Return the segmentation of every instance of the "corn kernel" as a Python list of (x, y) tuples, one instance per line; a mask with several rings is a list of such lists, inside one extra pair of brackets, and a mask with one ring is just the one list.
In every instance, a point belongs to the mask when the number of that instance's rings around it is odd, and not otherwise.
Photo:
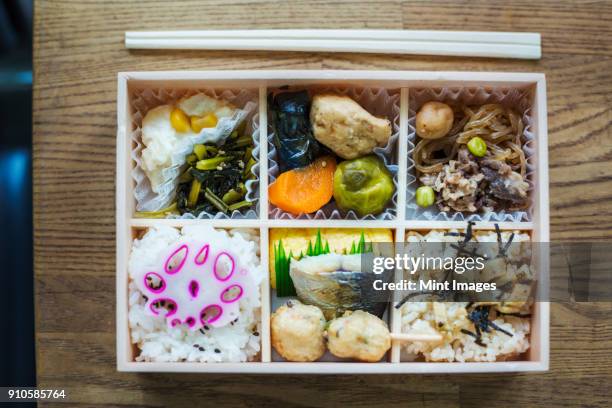
[(210, 113), (201, 117), (193, 116), (191, 118), (191, 126), (193, 131), (197, 133), (201, 131), (204, 128), (211, 128), (216, 126), (218, 121), (217, 117), (214, 113)]
[(184, 133), (190, 130), (189, 118), (187, 116), (180, 108), (176, 108), (172, 110), (170, 117), (171, 124), (176, 131)]

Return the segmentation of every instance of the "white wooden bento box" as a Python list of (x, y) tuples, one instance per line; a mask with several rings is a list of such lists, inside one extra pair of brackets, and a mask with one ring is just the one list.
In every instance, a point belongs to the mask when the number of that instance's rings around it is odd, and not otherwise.
[[(412, 88), (464, 87), (469, 86), (510, 89), (530, 89), (532, 97), (532, 131), (535, 136), (535, 170), (533, 176), (533, 207), (530, 221), (498, 222), (502, 229), (530, 231), (533, 242), (549, 242), (548, 164), (546, 87), (544, 74), (535, 73), (449, 72), (388, 71), (280, 70), (276, 71), (203, 71), (127, 72), (118, 74), (117, 193), (116, 199), (117, 233), (116, 327), (117, 333), (117, 366), (119, 371), (146, 372), (216, 372), (239, 373), (364, 373), (463, 373), (545, 371), (549, 365), (549, 302), (540, 301), (534, 304), (529, 351), (522, 361), (464, 363), (400, 362), (400, 345), (395, 342), (386, 361), (376, 363), (334, 362), (297, 363), (273, 361), (270, 339), (271, 292), (268, 273), (261, 286), (262, 308), (261, 345), (260, 361), (244, 363), (168, 363), (136, 362), (128, 325), (128, 260), (133, 239), (137, 231), (155, 225), (183, 226), (192, 223), (207, 223), (215, 228), (246, 227), (259, 229), (261, 266), (267, 271), (268, 259), (268, 230), (277, 227), (341, 227), (388, 228), (395, 231), (396, 242), (404, 242), (406, 230), (465, 228), (464, 221), (407, 220), (406, 195), (409, 118), (409, 96)], [(399, 191), (396, 220), (340, 220), (270, 219), (268, 208), (268, 171), (267, 88), (285, 85), (332, 85), (384, 87), (400, 94), (399, 139), (397, 146)], [(133, 141), (129, 135), (133, 129), (130, 100), (133, 89), (156, 88), (231, 89), (248, 88), (259, 95), (260, 178), (259, 219), (151, 219), (135, 218), (134, 182), (130, 173), (135, 164), (131, 156)], [(548, 261), (546, 255), (538, 258), (540, 294), (548, 287)], [(399, 313), (394, 307), (389, 307), (390, 331), (399, 332)], [(493, 229), (494, 222), (478, 222), (475, 227), (481, 229)]]

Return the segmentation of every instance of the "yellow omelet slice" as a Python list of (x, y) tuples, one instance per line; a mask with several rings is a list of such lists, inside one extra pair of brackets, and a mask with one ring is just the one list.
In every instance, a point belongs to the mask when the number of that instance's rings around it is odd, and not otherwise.
[[(314, 228), (294, 228), (290, 229), (282, 228), (270, 229), (269, 236), (269, 255), (270, 259), (269, 264), (271, 288), (276, 289), (276, 278), (274, 258), (275, 254), (274, 248), (278, 247), (278, 243), (281, 239), (286, 254), (292, 253), (294, 258), (307, 251), (309, 242), (315, 243), (318, 229)], [(363, 231), (365, 240), (367, 243), (394, 243), (393, 231), (389, 229), (334, 228), (320, 228), (322, 240), (327, 241), (331, 252), (340, 254), (349, 252), (353, 244), (357, 245)], [(377, 252), (375, 247), (374, 251)]]

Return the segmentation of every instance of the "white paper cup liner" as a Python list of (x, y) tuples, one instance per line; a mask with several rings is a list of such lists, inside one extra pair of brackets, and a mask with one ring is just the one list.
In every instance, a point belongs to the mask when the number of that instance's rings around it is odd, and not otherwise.
[[(398, 180), (397, 149), (397, 142), (399, 137), (400, 97), (400, 91), (381, 88), (372, 88), (337, 86), (331, 87), (307, 87), (311, 94), (329, 92), (350, 97), (375, 116), (388, 118), (392, 124), (392, 134), (386, 146), (374, 148), (374, 153), (384, 161), (385, 165), (392, 175), (396, 190), (386, 209), (381, 214), (360, 217), (353, 211), (344, 213), (339, 210), (333, 200), (314, 213), (295, 215), (284, 211), (269, 202), (269, 218), (274, 219), (315, 219), (319, 220), (330, 219), (365, 220), (388, 220), (396, 218), (397, 210)], [(274, 130), (269, 120), (268, 133), (268, 171), (270, 184), (276, 179), (280, 171), (277, 161), (277, 153), (273, 142), (274, 138)]]
[[(175, 104), (180, 98), (192, 96), (197, 93), (203, 93), (208, 96), (227, 101), (239, 108), (239, 112), (231, 118), (221, 118), (216, 128), (210, 132), (231, 132), (242, 120), (246, 121), (246, 132), (251, 134), (254, 145), (253, 156), (256, 162), (251, 170), (255, 178), (245, 183), (247, 191), (245, 199), (255, 203), (255, 207), (242, 212), (237, 210), (230, 215), (223, 213), (212, 213), (202, 212), (196, 217), (200, 219), (222, 218), (241, 219), (247, 218), (256, 219), (259, 213), (259, 134), (258, 95), (256, 90), (238, 89), (200, 89), (149, 88), (133, 90), (130, 96), (130, 103), (132, 111), (132, 129), (131, 136), (134, 146), (131, 153), (134, 164), (131, 174), (136, 184), (134, 190), (134, 197), (137, 211), (156, 211), (167, 207), (174, 201), (178, 184), (178, 177), (183, 169), (182, 163), (186, 155), (192, 152), (193, 146), (198, 140), (189, 141), (181, 152), (177, 152), (173, 160), (176, 164), (164, 170), (164, 181), (158, 193), (153, 192), (149, 179), (143, 170), (141, 161), (142, 151), (145, 147), (142, 142), (142, 121), (147, 112), (151, 109), (164, 104)], [(166, 218), (196, 219), (193, 214), (186, 213), (182, 215), (170, 215)]]
[[(407, 163), (406, 216), (408, 220), (465, 221), (503, 221), (512, 222), (531, 221), (533, 212), (533, 193), (534, 189), (533, 178), (535, 167), (535, 136), (533, 132), (533, 120), (532, 113), (533, 93), (531, 89), (475, 87), (449, 87), (447, 88), (411, 88), (409, 95), (408, 157)], [(415, 199), (415, 193), (420, 184), (417, 179), (413, 156), (417, 136), (415, 128), (416, 112), (427, 101), (436, 101), (454, 104), (481, 105), (492, 103), (498, 103), (511, 108), (521, 114), (524, 125), (523, 133), (525, 142), (522, 148), (525, 154), (527, 165), (527, 181), (529, 185), (529, 203), (527, 209), (519, 211), (506, 211), (479, 213), (446, 212), (440, 211), (434, 206), (427, 208), (422, 208), (417, 205)]]

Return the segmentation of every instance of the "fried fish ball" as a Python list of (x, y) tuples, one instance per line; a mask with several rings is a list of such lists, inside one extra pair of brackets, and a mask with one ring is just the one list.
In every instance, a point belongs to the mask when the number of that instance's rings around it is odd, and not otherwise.
[(272, 345), (277, 352), (284, 358), (289, 361), (302, 362), (308, 362), (318, 360), (325, 352), (324, 330), (326, 321), (322, 312), (318, 307), (305, 305), (297, 301), (292, 300), (279, 308), (274, 312), (271, 318), (271, 331)]
[(454, 116), (453, 110), (446, 104), (439, 102), (431, 101), (426, 103), (421, 107), (416, 116), (416, 131), (418, 136), (424, 139), (438, 139), (447, 135), (453, 126)]
[(352, 312), (346, 312), (342, 317), (332, 320), (327, 331), (327, 343), (329, 351), (335, 356), (343, 358), (351, 358), (362, 361), (369, 362), (376, 362), (382, 359), (385, 354), (391, 347), (391, 336), (385, 322), (377, 317), (364, 311), (359, 310)]

